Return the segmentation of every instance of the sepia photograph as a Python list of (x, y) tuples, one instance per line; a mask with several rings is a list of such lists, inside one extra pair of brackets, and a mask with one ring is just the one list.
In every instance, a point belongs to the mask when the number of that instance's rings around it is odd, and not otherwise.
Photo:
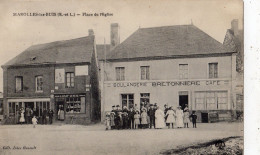
[(61, 1), (40, 0), (8, 1), (0, 1), (0, 67), (0, 154), (6, 155), (13, 154), (53, 155), (63, 154), (102, 155), (185, 154), (244, 154), (244, 3), (240, 0), (169, 0), (161, 1), (157, 0), (129, 1), (104, 0), (96, 1), (91, 0)]

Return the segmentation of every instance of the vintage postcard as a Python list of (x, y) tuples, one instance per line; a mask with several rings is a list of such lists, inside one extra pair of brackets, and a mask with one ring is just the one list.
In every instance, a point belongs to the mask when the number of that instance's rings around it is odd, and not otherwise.
[(0, 43), (1, 47), (0, 52), (0, 89), (1, 93), (0, 104), (0, 154), (84, 154), (112, 154), (140, 155), (147, 154), (243, 154), (244, 150), (244, 28), (243, 0), (176, 0), (172, 1), (146, 0), (141, 1), (133, 0), (118, 1), (114, 0), (86, 1), (79, 0), (73, 1), (27, 0), (25, 1), (0, 1)]

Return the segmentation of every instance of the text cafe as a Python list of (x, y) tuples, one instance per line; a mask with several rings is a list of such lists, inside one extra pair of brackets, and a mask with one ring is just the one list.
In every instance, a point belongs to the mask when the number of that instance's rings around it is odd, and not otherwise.
[(129, 108), (136, 104), (140, 107), (141, 102), (144, 105), (148, 103), (152, 104), (157, 103), (162, 109), (165, 104), (172, 106), (176, 109), (178, 105), (184, 108), (185, 104), (188, 104), (190, 110), (201, 111), (220, 111), (231, 110), (232, 103), (231, 99), (232, 87), (231, 80), (227, 79), (210, 80), (203, 80), (171, 81), (159, 81), (129, 82), (110, 82), (106, 81), (104, 84), (105, 88), (105, 93), (104, 91), (105, 98), (104, 111), (110, 111), (112, 105), (120, 105), (121, 107), (126, 106)]

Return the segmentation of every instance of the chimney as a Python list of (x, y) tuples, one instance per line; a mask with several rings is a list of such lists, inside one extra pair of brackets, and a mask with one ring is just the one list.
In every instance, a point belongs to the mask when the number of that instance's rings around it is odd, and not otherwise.
[(91, 36), (95, 35), (94, 34), (94, 33), (93, 29), (89, 29), (88, 31), (88, 35)]
[(111, 26), (110, 39), (111, 45), (111, 49), (112, 49), (120, 43), (119, 28), (119, 27), (118, 23), (112, 23)]
[(234, 33), (234, 36), (237, 36), (238, 34), (238, 19), (233, 19), (231, 22), (231, 29)]

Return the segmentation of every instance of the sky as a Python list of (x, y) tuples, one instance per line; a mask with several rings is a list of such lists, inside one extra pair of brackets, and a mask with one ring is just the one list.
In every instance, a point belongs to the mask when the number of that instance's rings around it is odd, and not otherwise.
[[(234, 19), (239, 19), (239, 28), (243, 29), (243, 5), (242, 0), (154, 0), (124, 0), (120, 1), (116, 0), (65, 0), (35, 0), (15, 1), (5, 0), (0, 2), (0, 65), (2, 65), (16, 56), (27, 48), (33, 45), (51, 42), (61, 40), (67, 40), (87, 36), (89, 29), (93, 29), (96, 37), (97, 44), (103, 44), (105, 39), (108, 44), (110, 41), (110, 23), (118, 23), (120, 26), (120, 40), (123, 41), (139, 28), (164, 26), (173, 25), (185, 25), (193, 23), (196, 26), (223, 44), (226, 31), (230, 28), (231, 21)], [(61, 13), (93, 13), (110, 13), (114, 16), (92, 16), (60, 17), (54, 16), (55, 17), (12, 16), (16, 13), (52, 13), (50, 12)], [(0, 91), (3, 91), (3, 74), (1, 68), (0, 73)]]

